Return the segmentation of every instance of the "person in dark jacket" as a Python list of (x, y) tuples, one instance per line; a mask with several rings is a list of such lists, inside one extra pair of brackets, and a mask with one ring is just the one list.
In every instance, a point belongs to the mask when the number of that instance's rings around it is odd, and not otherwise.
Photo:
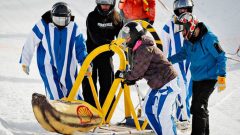
[(192, 102), (190, 111), (192, 115), (192, 131), (191, 135), (209, 135), (209, 120), (208, 101), (211, 94), (215, 88), (216, 81), (218, 84), (218, 88), (220, 91), (224, 90), (226, 86), (225, 82), (226, 70), (226, 58), (225, 53), (222, 49), (216, 36), (208, 29), (204, 23), (198, 21), (195, 16), (190, 13), (184, 13), (178, 17), (178, 23), (183, 25), (183, 36), (185, 40), (180, 52), (168, 58), (173, 64), (183, 60), (189, 57), (191, 64), (190, 69), (192, 77), (193, 83), (192, 89), (193, 91)]
[(176, 127), (174, 122), (172, 119), (172, 114), (173, 106), (175, 99), (177, 95), (175, 90), (180, 90), (177, 84), (170, 83), (175, 80), (177, 76), (177, 73), (170, 62), (166, 58), (161, 50), (154, 44), (154, 40), (150, 37), (146, 36), (146, 31), (139, 23), (131, 22), (124, 26), (120, 34), (126, 40), (126, 44), (128, 49), (132, 49), (133, 61), (132, 70), (126, 72), (122, 71), (117, 71), (115, 75), (117, 79), (117, 77), (123, 77), (125, 79), (123, 83), (129, 84), (134, 84), (134, 82), (144, 78), (147, 82), (151, 89), (146, 96), (144, 100), (143, 111), (152, 129), (154, 130), (155, 134), (161, 135), (165, 135), (176, 134)]
[[(123, 24), (119, 14), (114, 8), (115, 4), (115, 0), (96, 0), (96, 2), (97, 6), (95, 7), (94, 11), (90, 12), (88, 16), (86, 21), (87, 29), (87, 38), (86, 42), (88, 54), (89, 52), (90, 54), (93, 50), (102, 45), (111, 43), (111, 42), (118, 34)], [(114, 73), (113, 68), (112, 57), (114, 53), (111, 51), (107, 52), (102, 53), (95, 58), (92, 63), (92, 75), (96, 90), (97, 88), (97, 79), (99, 79), (99, 83), (100, 87), (99, 92), (99, 99), (101, 106), (103, 105), (110, 89), (113, 81), (114, 79)], [(84, 78), (82, 86), (83, 90), (83, 96), (85, 101), (96, 107), (96, 106), (91, 90), (89, 83), (87, 78)]]

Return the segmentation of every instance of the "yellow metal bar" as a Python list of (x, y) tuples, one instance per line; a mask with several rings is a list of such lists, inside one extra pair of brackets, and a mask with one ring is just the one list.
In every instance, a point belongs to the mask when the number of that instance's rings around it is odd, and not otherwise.
[(86, 72), (88, 67), (93, 59), (98, 55), (103, 52), (109, 51), (111, 50), (118, 54), (120, 58), (120, 65), (119, 70), (125, 70), (125, 66), (126, 64), (125, 60), (126, 60), (123, 50), (120, 47), (120, 45), (126, 40), (122, 39), (116, 39), (118, 40), (113, 40), (111, 44), (109, 45), (110, 44), (103, 45), (95, 49), (89, 54), (88, 55), (84, 61), (76, 79), (76, 80), (73, 86), (67, 99), (66, 100), (70, 101), (74, 100), (78, 92), (78, 88), (79, 88), (82, 81), (84, 77), (85, 72)]
[(119, 101), (123, 91), (122, 87), (121, 86), (115, 101), (111, 109), (107, 119), (106, 122), (107, 123), (109, 123), (112, 117), (113, 113), (116, 108), (117, 105)]
[(121, 79), (115, 79), (107, 96), (104, 103), (102, 108), (103, 112), (103, 116), (105, 117), (109, 109), (115, 95), (117, 89), (121, 81)]
[(94, 50), (89, 54), (88, 55), (84, 61), (79, 72), (75, 82), (73, 86), (67, 99), (69, 101), (70, 101), (74, 100), (78, 92), (78, 88), (79, 88), (82, 81), (84, 77), (85, 72), (86, 72), (88, 67), (93, 59), (98, 55), (103, 52), (108, 51), (110, 50), (109, 45), (103, 45), (99, 47)]
[[(141, 130), (139, 122), (136, 114), (135, 111), (134, 107), (131, 100), (130, 95), (125, 95), (126, 97), (127, 102), (129, 106), (129, 108), (131, 111), (131, 113), (133, 117), (135, 125), (137, 130)], [(125, 83), (124, 85), (124, 92), (130, 93), (129, 90), (130, 92), (129, 85), (128, 87)]]
[[(125, 114), (125, 118), (131, 118), (131, 112), (130, 107), (128, 102), (130, 101), (127, 100), (127, 96), (130, 95), (130, 91), (124, 91), (124, 100)], [(125, 86), (124, 85), (124, 87), (125, 87)]]
[[(110, 47), (109, 45), (110, 50), (111, 50), (118, 54), (120, 61), (119, 69), (118, 70), (124, 71), (126, 67), (126, 58), (124, 53), (122, 49), (119, 46), (125, 41), (122, 39), (118, 39), (120, 40), (116, 40), (112, 41)], [(103, 108), (103, 112), (104, 116), (105, 116), (111, 104), (111, 102), (113, 99), (117, 89), (122, 79), (118, 78), (120, 79), (115, 79), (108, 94), (107, 99), (106, 97), (102, 110)]]
[(146, 127), (148, 123), (147, 119), (145, 119), (143, 125), (142, 124), (141, 130), (145, 130)]
[(156, 44), (162, 44), (161, 40), (155, 40)]
[(151, 28), (146, 29), (150, 32), (156, 32), (155, 29)]
[(98, 110), (101, 112), (102, 112), (102, 109), (98, 99), (97, 92), (95, 88), (95, 84), (94, 86), (93, 80), (91, 76), (88, 77), (88, 78), (91, 89), (94, 99), (96, 105)]

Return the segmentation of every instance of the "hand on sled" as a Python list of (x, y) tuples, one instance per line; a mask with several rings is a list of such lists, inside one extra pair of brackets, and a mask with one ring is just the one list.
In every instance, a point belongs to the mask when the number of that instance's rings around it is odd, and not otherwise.
[(120, 78), (124, 79), (124, 77), (125, 71), (117, 70), (117, 72), (115, 74), (115, 79)]
[(135, 85), (136, 81), (137, 80), (125, 80), (124, 79), (123, 84), (131, 85)]

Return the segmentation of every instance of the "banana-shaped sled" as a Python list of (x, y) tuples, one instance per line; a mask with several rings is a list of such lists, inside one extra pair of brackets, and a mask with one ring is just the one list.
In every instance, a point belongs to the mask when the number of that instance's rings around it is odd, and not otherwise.
[(86, 132), (102, 124), (103, 118), (102, 114), (95, 108), (83, 101), (74, 101), (56, 100), (52, 100), (48, 101), (45, 96), (40, 94), (34, 93), (32, 96), (32, 105), (34, 114), (37, 120), (43, 128), (47, 130), (52, 132), (56, 132), (64, 134), (72, 134), (76, 131)]

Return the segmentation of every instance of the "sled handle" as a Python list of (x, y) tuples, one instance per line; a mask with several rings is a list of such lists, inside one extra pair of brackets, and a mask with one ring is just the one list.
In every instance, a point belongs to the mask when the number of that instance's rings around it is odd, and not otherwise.
[(126, 59), (125, 55), (123, 51), (120, 47), (121, 45), (125, 40), (123, 39), (115, 39), (117, 40), (113, 40), (110, 44), (106, 44), (99, 47), (95, 49), (89, 54), (88, 55), (84, 61), (79, 72), (75, 82), (71, 90), (69, 95), (66, 100), (69, 101), (73, 101), (75, 98), (78, 92), (78, 90), (86, 72), (88, 67), (94, 58), (100, 54), (104, 52), (112, 50), (114, 52), (118, 55), (120, 59), (120, 63), (118, 71), (119, 70), (124, 71), (126, 67)]

